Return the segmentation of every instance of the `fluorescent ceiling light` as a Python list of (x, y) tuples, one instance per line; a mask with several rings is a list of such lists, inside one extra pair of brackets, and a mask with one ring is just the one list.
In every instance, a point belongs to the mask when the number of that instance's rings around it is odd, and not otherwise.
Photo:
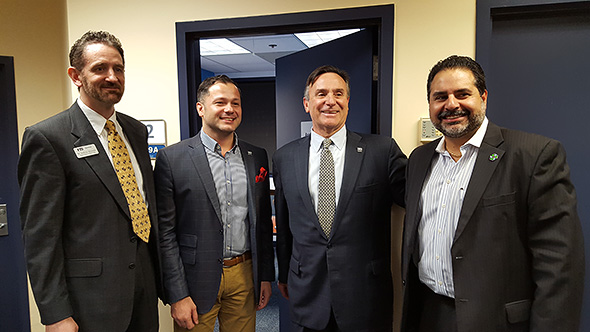
[(326, 31), (320, 32), (296, 33), (295, 34), (297, 38), (298, 38), (305, 44), (310, 48), (317, 45), (351, 34), (359, 31), (362, 29), (347, 29), (345, 30)]
[(200, 52), (201, 56), (221, 55), (242, 54), (247, 54), (252, 52), (245, 49), (229, 40), (225, 38), (218, 38), (216, 39), (201, 39), (199, 43), (200, 43)]

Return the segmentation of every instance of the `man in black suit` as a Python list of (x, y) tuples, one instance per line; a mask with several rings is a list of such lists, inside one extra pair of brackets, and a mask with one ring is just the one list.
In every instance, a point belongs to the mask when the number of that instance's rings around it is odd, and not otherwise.
[(583, 241), (576, 205), (576, 194), (570, 179), (564, 150), (559, 142), (540, 136), (502, 128), (488, 121), (485, 115), (488, 95), (483, 69), (469, 57), (452, 56), (435, 64), (428, 77), (427, 90), (431, 121), (445, 137), (415, 149), (408, 160), (406, 214), (402, 260), (403, 281), (405, 286), (402, 331), (491, 331), (577, 331), (581, 311), (584, 266)]
[(158, 211), (160, 219), (160, 236), (165, 293), (175, 322), (175, 331), (213, 331), (216, 319), (219, 319), (220, 332), (254, 331), (256, 309), (260, 310), (267, 305), (271, 294), (270, 282), (275, 279), (270, 196), (268, 173), (268, 158), (265, 150), (238, 139), (235, 132), (241, 121), (242, 115), (240, 91), (232, 80), (223, 75), (208, 78), (201, 83), (197, 92), (197, 110), (202, 120), (202, 130), (195, 136), (163, 149), (157, 155), (155, 174)]
[[(69, 109), (26, 129), (18, 169), (18, 176), (21, 189), (21, 219), (29, 277), (43, 324), (47, 325), (46, 331), (142, 331), (158, 331), (157, 293), (156, 288), (158, 265), (158, 232), (155, 193), (147, 142), (147, 129), (138, 121), (114, 110), (114, 106), (122, 97), (125, 83), (123, 50), (118, 39), (107, 32), (87, 32), (72, 46), (68, 74), (81, 95)], [(121, 151), (113, 153), (113, 143)], [(126, 179), (119, 178), (124, 172)]]
[(313, 71), (308, 78), (303, 102), (306, 112), (310, 114), (313, 126), (311, 135), (287, 144), (275, 153), (273, 176), (276, 188), (275, 198), (277, 231), (277, 250), (279, 269), (279, 290), (289, 300), (294, 331), (392, 331), (393, 291), (391, 271), (391, 206), (393, 202), (403, 206), (406, 158), (392, 138), (388, 137), (355, 133), (345, 128), (350, 94), (348, 73), (331, 66), (322, 66)]

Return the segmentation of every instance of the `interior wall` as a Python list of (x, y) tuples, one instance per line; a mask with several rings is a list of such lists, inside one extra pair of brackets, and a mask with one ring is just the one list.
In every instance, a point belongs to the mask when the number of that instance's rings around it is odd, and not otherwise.
[[(395, 3), (394, 104), (394, 135), (405, 152), (409, 153), (418, 143), (418, 117), (428, 116), (425, 83), (428, 71), (437, 60), (452, 54), (475, 55), (475, 0), (458, 0), (448, 1), (426, 0), (371, 1), (363, 0), (328, 0), (320, 2), (313, 0), (304, 0), (293, 2), (270, 2), (263, 0), (242, 1), (238, 0), (227, 0), (222, 11), (216, 2), (173, 0), (163, 2), (158, 0), (128, 1), (105, 0), (101, 2), (101, 8), (109, 8), (108, 13), (97, 9), (96, 3), (88, 0), (68, 0), (69, 44), (89, 29), (106, 29), (121, 39), (126, 53), (126, 93), (117, 109), (140, 119), (165, 119), (167, 123), (168, 144), (179, 141), (178, 91), (176, 57), (175, 22), (277, 14), (388, 4)], [(77, 95), (74, 89), (73, 96)]]
[[(452, 54), (475, 55), (475, 0), (398, 0), (394, 1), (340, 0), (282, 2), (227, 0), (222, 9), (214, 2), (170, 0), (164, 2), (156, 0), (128, 1), (105, 0), (99, 3), (88, 0), (55, 0), (50, 3), (43, 0), (0, 0), (0, 54), (15, 56), (19, 132), (21, 136), (25, 126), (35, 123), (68, 107), (78, 94), (66, 75), (68, 50), (70, 45), (87, 30), (108, 30), (122, 40), (126, 58), (126, 92), (117, 110), (141, 119), (164, 119), (167, 124), (168, 144), (179, 141), (178, 87), (176, 57), (175, 22), (265, 15), (389, 4), (395, 4), (394, 99), (393, 132), (404, 153), (409, 154), (418, 143), (418, 118), (428, 116), (425, 83), (428, 71), (435, 62)], [(161, 308), (162, 332), (171, 331), (168, 309)], [(42, 331), (32, 298), (32, 331)], [(400, 228), (393, 230), (395, 236), (400, 234)], [(401, 226), (398, 215), (396, 225)]]
[(69, 106), (70, 99), (69, 80), (65, 72), (68, 64), (67, 55), (67, 31), (66, 0), (47, 1), (43, 0), (0, 0), (0, 54), (14, 57), (19, 136), (23, 134), (24, 128), (52, 115)]

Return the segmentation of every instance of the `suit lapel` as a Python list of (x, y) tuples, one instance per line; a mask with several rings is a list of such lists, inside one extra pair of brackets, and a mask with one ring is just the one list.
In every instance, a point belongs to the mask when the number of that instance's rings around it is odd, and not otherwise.
[(406, 227), (411, 227), (411, 234), (415, 235), (422, 216), (422, 210), (419, 203), (421, 198), (422, 190), (424, 183), (432, 165), (432, 161), (436, 154), (436, 147), (440, 140), (430, 143), (422, 149), (416, 150), (416, 154), (412, 161), (412, 166), (408, 165), (408, 172), (412, 171), (412, 175), (408, 173), (408, 184), (406, 204), (411, 204), (406, 207), (408, 211), (414, 211), (413, 215), (408, 215), (407, 219), (409, 223)]
[(214, 181), (209, 164), (205, 150), (200, 138), (200, 133), (190, 139), (188, 153), (196, 170), (198, 175), (213, 206), (220, 223), (222, 220), (219, 200), (218, 198)]
[[(310, 220), (314, 220), (318, 231), (322, 232), (319, 223), (311, 197), (308, 184), (309, 160), (310, 136), (300, 139), (295, 154), (294, 162), (295, 164), (295, 183), (297, 183), (300, 195), (304, 204), (305, 209), (308, 213), (310, 217)], [(290, 175), (282, 175), (286, 177)]]
[[(502, 158), (505, 151), (497, 147), (504, 141), (499, 127), (490, 122), (487, 129), (484, 139), (480, 148), (469, 184), (465, 196), (455, 235), (454, 242), (458, 239), (472, 216), (497, 166), (502, 162)], [(494, 158), (490, 157), (494, 154)]]
[(119, 181), (112, 165), (105, 151), (96, 133), (90, 123), (77, 104), (75, 103), (69, 110), (72, 127), (72, 135), (77, 138), (73, 147), (77, 147), (89, 145), (94, 145), (99, 151), (98, 155), (84, 158), (85, 161), (94, 172), (114, 198), (117, 203), (127, 216), (131, 218), (127, 202)]
[(256, 214), (255, 203), (254, 205), (255, 191), (256, 168), (255, 159), (253, 153), (246, 145), (238, 141), (238, 145), (240, 149), (244, 163), (246, 172), (247, 180), (247, 190), (248, 212), (249, 219), (251, 227), (255, 227)]
[(366, 145), (361, 141), (361, 137), (357, 134), (347, 130), (347, 135), (344, 167), (341, 188), (331, 233), (333, 237), (336, 231), (338, 226), (343, 218), (346, 211), (346, 208), (354, 190), (361, 167), (366, 149)]

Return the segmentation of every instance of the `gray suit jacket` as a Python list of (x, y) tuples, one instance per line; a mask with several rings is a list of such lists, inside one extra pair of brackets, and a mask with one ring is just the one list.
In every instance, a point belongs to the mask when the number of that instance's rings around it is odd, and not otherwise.
[[(196, 305), (199, 315), (208, 312), (215, 302), (218, 293), (223, 265), (223, 229), (219, 202), (205, 150), (198, 135), (158, 151), (156, 162), (155, 175), (158, 211), (160, 219), (160, 236), (166, 303), (173, 303), (190, 295)], [(263, 167), (268, 173), (268, 158), (265, 150), (239, 140), (239, 145), (246, 167), (248, 186), (247, 193), (251, 248), (253, 260), (253, 270), (255, 293), (258, 302), (260, 281), (273, 281), (275, 277), (269, 181), (268, 176), (262, 181), (255, 180)]]
[[(112, 165), (91, 125), (75, 102), (69, 109), (26, 129), (23, 139), (22, 150), (18, 167), (18, 176), (21, 189), (21, 218), (27, 263), (30, 279), (43, 324), (49, 324), (73, 316), (83, 331), (122, 331), (126, 329), (131, 318), (135, 287), (135, 272), (130, 265), (136, 263), (137, 239), (132, 230), (129, 211), (126, 200)], [(143, 177), (152, 226), (149, 244), (154, 264), (157, 270), (158, 233), (154, 186), (151, 166), (147, 149), (147, 130), (140, 122), (119, 112), (117, 118), (137, 158)], [(77, 158), (73, 148), (93, 144), (100, 153), (84, 158)], [(145, 290), (154, 293), (155, 289)]]
[[(580, 223), (577, 213), (575, 191), (569, 177), (569, 168), (565, 159), (565, 152), (559, 142), (537, 135), (502, 128), (490, 123), (478, 155), (465, 197), (452, 248), (456, 311), (459, 331), (577, 331), (581, 308), (584, 267), (583, 241)], [(438, 140), (414, 150), (408, 162), (406, 215), (402, 261), (403, 280), (405, 285), (403, 331), (413, 331), (417, 325), (416, 286), (418, 281), (416, 265), (420, 258), (416, 256), (418, 226), (421, 218), (420, 199), (423, 183), (429, 171)]]
[(338, 326), (344, 331), (370, 331), (392, 327), (393, 293), (391, 270), (391, 207), (392, 201), (403, 206), (406, 158), (393, 139), (381, 136), (359, 134), (348, 131), (341, 191), (330, 238), (326, 237), (320, 226), (309, 192), (308, 183), (308, 166), (310, 138), (306, 137), (287, 144), (274, 154), (275, 201), (277, 224), (277, 252), (279, 268), (279, 281), (288, 284), (292, 320), (300, 325), (314, 329), (325, 328), (333, 309)]

